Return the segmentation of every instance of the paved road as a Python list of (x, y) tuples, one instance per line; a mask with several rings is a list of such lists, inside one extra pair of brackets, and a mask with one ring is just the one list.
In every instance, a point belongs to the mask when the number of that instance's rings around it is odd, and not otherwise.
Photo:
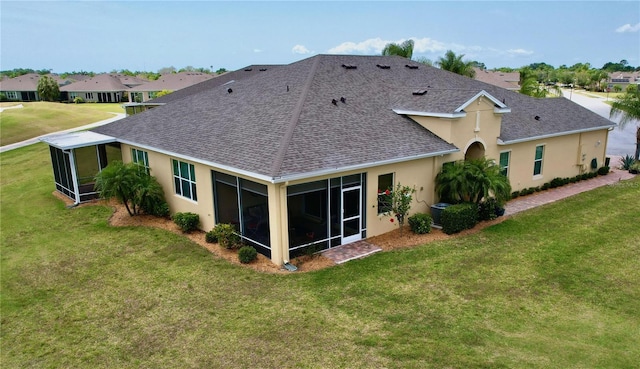
[(111, 113), (116, 115), (115, 117), (93, 123), (78, 127), (70, 129), (47, 134), (23, 141), (3, 146), (0, 146), (0, 153), (22, 147), (27, 146), (39, 142), (41, 138), (70, 132), (86, 130), (99, 126), (110, 123), (117, 120), (124, 118), (126, 115), (123, 113)]
[[(636, 134), (637, 127), (640, 123), (640, 121), (635, 121), (627, 124), (623, 129), (619, 126), (610, 132), (607, 148), (607, 155), (615, 155), (620, 156), (631, 155), (635, 154)], [(606, 98), (602, 98), (595, 95), (588, 96), (569, 90), (563, 89), (563, 93), (565, 97), (586, 108), (608, 119), (611, 106), (605, 103)], [(611, 120), (616, 123), (619, 123), (619, 116)]]

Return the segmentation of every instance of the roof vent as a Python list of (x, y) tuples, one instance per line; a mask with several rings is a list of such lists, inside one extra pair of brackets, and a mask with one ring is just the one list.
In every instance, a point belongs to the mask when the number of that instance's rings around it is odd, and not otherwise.
[(537, 115), (533, 118), (538, 121), (542, 118), (541, 117)]
[(342, 64), (342, 68), (343, 67), (346, 69), (357, 69), (357, 66), (356, 65), (352, 65)]
[(346, 103), (346, 98), (345, 97), (341, 97), (340, 100), (342, 103)]
[(228, 88), (227, 92), (230, 94), (234, 91), (230, 88)]
[(245, 69), (243, 70), (245, 71), (252, 71), (252, 68), (247, 68)]
[(376, 66), (381, 69), (390, 69), (390, 66), (389, 65), (385, 65), (377, 64)]
[(337, 100), (336, 99), (332, 99), (332, 101), (331, 101), (333, 105), (337, 105)]
[(413, 95), (425, 95), (427, 92), (427, 90), (417, 90), (412, 92)]
[(418, 69), (418, 66), (416, 65), (407, 65), (409, 64), (406, 65), (404, 66), (410, 69)]
[(265, 71), (268, 69), (266, 68), (263, 68), (259, 69), (259, 71)]

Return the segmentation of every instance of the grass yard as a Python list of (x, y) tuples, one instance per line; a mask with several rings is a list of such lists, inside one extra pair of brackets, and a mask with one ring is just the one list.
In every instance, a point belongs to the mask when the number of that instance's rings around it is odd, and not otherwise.
[(67, 209), (51, 193), (54, 189), (47, 147), (42, 143), (0, 154), (1, 236), (1, 326), (0, 361), (5, 368), (47, 367), (54, 368), (398, 368), (637, 368), (640, 351), (640, 232), (640, 178), (596, 190), (522, 214), (473, 235), (392, 252), (386, 252), (316, 272), (284, 274), (262, 274), (221, 260), (187, 239), (162, 230), (130, 227), (117, 229), (108, 225), (109, 208), (96, 206)]
[[(125, 113), (120, 104), (113, 103), (107, 104), (88, 103), (84, 104), (68, 104), (44, 102), (21, 103), (24, 108), (9, 109), (0, 113), (0, 145), (7, 145), (49, 133), (76, 127), (114, 117), (114, 113)], [(3, 107), (18, 104), (14, 103), (4, 103)]]

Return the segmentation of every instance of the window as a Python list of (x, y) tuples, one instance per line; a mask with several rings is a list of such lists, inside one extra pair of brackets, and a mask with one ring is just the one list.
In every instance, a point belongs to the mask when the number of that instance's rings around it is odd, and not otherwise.
[(534, 167), (533, 174), (534, 176), (543, 174), (542, 173), (543, 159), (544, 149), (544, 145), (538, 145), (540, 146), (536, 146), (535, 154)]
[(145, 151), (140, 150), (132, 148), (131, 150), (132, 152), (132, 161), (142, 166), (146, 169), (147, 175), (149, 172), (149, 168), (148, 153)]
[(176, 160), (172, 160), (175, 192), (177, 194), (197, 202), (196, 179), (194, 165), (184, 162)]
[(500, 163), (499, 161), (500, 167), (500, 171), (504, 176), (508, 177), (509, 172), (510, 152), (506, 151), (508, 152), (504, 152), (500, 153)]
[(387, 173), (389, 174), (378, 175), (378, 214), (387, 213), (391, 211), (392, 203), (391, 197), (392, 197), (391, 193), (393, 190), (393, 173)]

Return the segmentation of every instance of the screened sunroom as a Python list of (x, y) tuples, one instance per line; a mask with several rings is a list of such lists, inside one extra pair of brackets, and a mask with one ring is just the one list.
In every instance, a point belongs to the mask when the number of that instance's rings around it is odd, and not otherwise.
[(111, 162), (115, 160), (122, 160), (120, 145), (115, 138), (90, 131), (83, 131), (45, 137), (41, 140), (49, 145), (56, 190), (73, 200), (76, 204), (98, 198), (99, 194), (94, 189), (96, 175)]

